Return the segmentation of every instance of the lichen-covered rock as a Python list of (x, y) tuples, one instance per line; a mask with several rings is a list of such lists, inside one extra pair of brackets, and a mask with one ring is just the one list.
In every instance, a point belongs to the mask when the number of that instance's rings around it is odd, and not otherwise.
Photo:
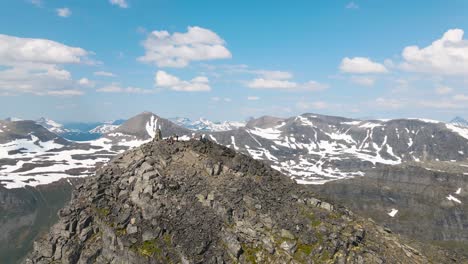
[(416, 250), (400, 242), (400, 239), (389, 233), (372, 222), (361, 218), (341, 207), (316, 198), (307, 186), (301, 186), (263, 163), (211, 142), (191, 140), (187, 142), (173, 142), (157, 141), (149, 143), (120, 155), (77, 188), (70, 204), (59, 213), (60, 220), (45, 237), (38, 240), (25, 263), (358, 263), (456, 263), (457, 259), (442, 255), (436, 259), (429, 259)]

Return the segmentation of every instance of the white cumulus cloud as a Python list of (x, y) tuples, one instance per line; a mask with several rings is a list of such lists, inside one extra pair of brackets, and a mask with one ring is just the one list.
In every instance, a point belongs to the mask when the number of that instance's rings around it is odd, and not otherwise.
[(113, 83), (113, 84), (106, 86), (100, 88), (96, 90), (97, 92), (106, 93), (121, 93), (140, 94), (146, 94), (152, 93), (156, 92), (153, 90), (134, 87), (128, 86), (130, 87), (123, 87), (116, 83)]
[(196, 77), (189, 81), (180, 80), (179, 78), (164, 71), (160, 71), (162, 70), (156, 72), (155, 79), (155, 87), (167, 88), (176, 91), (197, 92), (206, 91), (210, 91), (211, 89), (208, 78), (204, 76), (200, 76)]
[(116, 75), (114, 73), (103, 71), (99, 71), (92, 73), (96, 76), (111, 77), (115, 77)]
[(262, 70), (258, 71), (250, 71), (260, 76), (259, 77), (247, 82), (247, 87), (257, 89), (278, 89), (301, 90), (318, 91), (323, 90), (328, 88), (328, 85), (317, 82), (312, 80), (308, 82), (304, 83), (298, 83), (292, 80), (293, 75), (291, 73), (282, 71), (269, 71)]
[(59, 96), (76, 96), (83, 95), (84, 93), (83, 91), (79, 90), (52, 90), (47, 92), (48, 95)]
[(442, 87), (438, 87), (435, 89), (436, 93), (442, 95), (451, 93), (453, 90), (453, 89), (447, 86), (440, 86)]
[(375, 62), (374, 62), (368, 58), (362, 57), (356, 57), (352, 58), (344, 57), (340, 65), (340, 69), (342, 72), (349, 73), (361, 74), (378, 73), (384, 73), (388, 72), (387, 68), (382, 64)]
[(88, 87), (94, 87), (95, 85), (95, 83), (87, 78), (81, 78), (78, 82), (80, 85)]
[(362, 86), (366, 86), (369, 87), (374, 85), (376, 80), (375, 79), (375, 78), (370, 77), (356, 76), (352, 76), (351, 79), (352, 82)]
[(302, 110), (315, 109), (322, 110), (320, 109), (325, 109), (329, 107), (329, 104), (323, 101), (320, 101), (308, 102), (301, 101), (296, 104), (296, 107)]
[(464, 101), (468, 102), (468, 95), (462, 94), (457, 94), (453, 96), (453, 99), (457, 101)]
[(256, 71), (252, 71), (250, 72), (255, 73), (261, 76), (266, 79), (277, 79), (275, 80), (291, 79), (293, 76), (293, 74), (289, 72), (283, 71), (274, 71), (262, 70), (258, 70)]
[(433, 74), (450, 75), (468, 75), (468, 40), (463, 39), (464, 31), (460, 29), (450, 29), (439, 39), (435, 40), (431, 45), (423, 48), (416, 46), (409, 46), (403, 49), (402, 56), (404, 61), (401, 65), (402, 69), (410, 71)]
[(404, 107), (405, 104), (406, 103), (401, 100), (400, 100), (389, 98), (380, 97), (375, 100), (374, 104), (382, 108), (399, 109), (403, 107)]
[(145, 55), (138, 58), (139, 62), (154, 63), (160, 67), (186, 67), (192, 61), (199, 61), (221, 59), (232, 58), (231, 52), (225, 46), (225, 41), (213, 31), (204, 28), (196, 27), (188, 27), (187, 32), (183, 33), (176, 32), (171, 34), (167, 31), (154, 31), (149, 34), (143, 44), (145, 51)]
[(6, 68), (0, 71), (0, 91), (10, 93), (31, 93), (39, 95), (55, 95), (67, 93), (67, 95), (81, 95), (75, 89), (78, 84), (72, 78), (71, 73), (62, 67), (67, 64), (83, 64), (92, 63), (88, 56), (90, 53), (82, 48), (69, 46), (55, 41), (44, 39), (23, 38), (6, 35), (0, 35), (0, 65)]
[(109, 0), (109, 3), (113, 4), (111, 5), (116, 5), (120, 7), (121, 8), (128, 8), (129, 6), (127, 2), (125, 1), (127, 0)]
[(72, 13), (70, 9), (68, 8), (60, 8), (56, 9), (56, 12), (58, 16), (66, 18), (67, 17), (71, 16)]
[(252, 88), (269, 89), (286, 89), (297, 88), (297, 83), (286, 80), (267, 79), (261, 78), (257, 78), (247, 83), (248, 87)]
[(23, 63), (59, 64), (83, 63), (88, 61), (87, 58), (88, 52), (81, 48), (68, 46), (51, 40), (43, 39), (22, 38), (0, 34), (0, 64), (11, 66)]
[(346, 6), (347, 9), (359, 9), (359, 5), (352, 1), (353, 2), (349, 2)]

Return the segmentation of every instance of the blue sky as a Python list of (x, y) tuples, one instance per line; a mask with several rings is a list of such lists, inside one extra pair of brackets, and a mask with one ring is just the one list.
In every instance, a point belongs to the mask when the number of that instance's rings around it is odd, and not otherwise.
[(91, 121), (127, 118), (147, 109), (164, 117), (183, 116), (193, 118), (204, 117), (216, 120), (242, 120), (263, 115), (289, 116), (309, 112), (355, 117), (397, 118), (402, 117), (419, 117), (446, 120), (458, 115), (468, 118), (468, 38), (462, 34), (468, 29), (468, 1), (375, 1), (224, 1), (64, 0), (19, 0), (0, 2), (0, 115), (32, 119), (44, 116), (61, 121)]

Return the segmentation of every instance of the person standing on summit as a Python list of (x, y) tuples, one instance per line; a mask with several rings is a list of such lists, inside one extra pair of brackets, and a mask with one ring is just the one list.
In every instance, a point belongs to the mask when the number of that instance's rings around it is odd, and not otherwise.
[(160, 128), (158, 128), (157, 127), (156, 132), (154, 140), (157, 141), (162, 140), (162, 132)]

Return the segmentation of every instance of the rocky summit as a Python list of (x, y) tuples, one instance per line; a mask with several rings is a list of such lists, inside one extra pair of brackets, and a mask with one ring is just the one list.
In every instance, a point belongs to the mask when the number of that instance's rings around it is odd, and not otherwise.
[(153, 141), (119, 155), (76, 188), (70, 204), (59, 212), (59, 220), (46, 235), (34, 243), (34, 248), (24, 263), (457, 263), (457, 258), (431, 246), (422, 251), (407, 245), (389, 230), (380, 227), (370, 220), (362, 218), (343, 208), (320, 199), (306, 186), (297, 183), (261, 162), (209, 141), (190, 140), (183, 142)]

